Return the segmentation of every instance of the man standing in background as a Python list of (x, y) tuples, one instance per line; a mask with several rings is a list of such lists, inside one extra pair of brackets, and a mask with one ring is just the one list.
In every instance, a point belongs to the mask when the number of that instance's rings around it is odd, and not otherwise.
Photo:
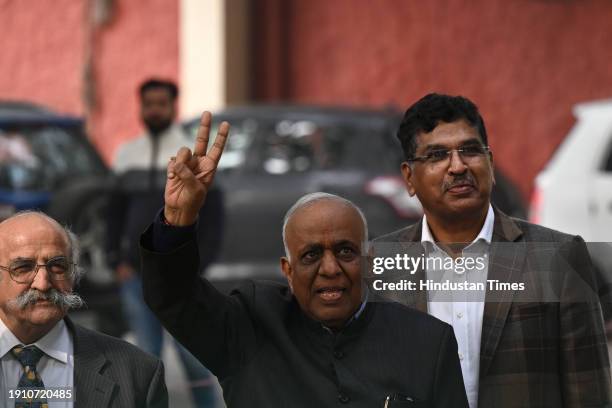
[[(139, 87), (141, 119), (145, 127), (145, 133), (119, 147), (113, 166), (118, 178), (118, 186), (109, 207), (108, 242), (110, 265), (114, 267), (120, 288), (124, 311), (137, 345), (149, 353), (160, 356), (162, 348), (163, 331), (159, 322), (144, 303), (139, 268), (138, 238), (163, 204), (164, 172), (168, 159), (182, 146), (192, 143), (180, 124), (175, 123), (178, 88), (173, 82), (150, 78)], [(186, 371), (192, 393), (197, 407), (213, 407), (216, 400), (213, 377), (207, 369), (180, 345), (176, 342), (178, 351)], [(222, 204), (218, 190), (212, 201), (208, 202), (200, 216), (210, 221), (215, 234), (221, 234)], [(202, 256), (201, 271), (207, 266), (218, 252), (219, 240), (215, 238), (214, 242), (207, 242), (207, 248), (213, 248)]]

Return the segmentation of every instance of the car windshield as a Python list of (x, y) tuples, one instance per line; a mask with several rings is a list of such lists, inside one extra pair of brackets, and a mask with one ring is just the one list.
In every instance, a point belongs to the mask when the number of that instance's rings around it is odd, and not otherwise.
[[(247, 119), (237, 120), (230, 117), (231, 134), (219, 165), (219, 169), (234, 169), (241, 168), (273, 174), (283, 174), (319, 170), (332, 170), (380, 168), (390, 164), (395, 170), (400, 160), (397, 156), (398, 146), (388, 146), (394, 143), (393, 137), (383, 128), (337, 124), (324, 125), (310, 120), (279, 120)], [(197, 122), (189, 129), (194, 137), (197, 131)], [(213, 123), (213, 135), (216, 134), (218, 123)], [(380, 160), (385, 157), (389, 160)]]
[(71, 175), (83, 175), (100, 173), (104, 171), (103, 166), (99, 159), (82, 138), (80, 131), (76, 128), (66, 128), (51, 126), (15, 126), (9, 127), (3, 126), (0, 130), (0, 188), (15, 190), (50, 190), (57, 187), (60, 182), (68, 180)]

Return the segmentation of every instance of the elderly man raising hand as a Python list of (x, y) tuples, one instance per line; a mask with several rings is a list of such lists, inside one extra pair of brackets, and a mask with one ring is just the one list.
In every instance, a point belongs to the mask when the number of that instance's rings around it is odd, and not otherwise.
[[(141, 238), (145, 300), (170, 332), (220, 378), (228, 407), (328, 407), (332, 406), (379, 407), (409, 406), (420, 407), (467, 407), (454, 335), (450, 326), (425, 314), (392, 302), (376, 302), (368, 296), (362, 283), (364, 243), (367, 239), (367, 226), (363, 214), (353, 203), (341, 197), (324, 193), (313, 193), (298, 200), (286, 215), (283, 232), (287, 253), (281, 259), (281, 267), (289, 285), (248, 281), (228, 296), (220, 293), (208, 282), (197, 277), (198, 254), (195, 233), (196, 216), (210, 188), (229, 130), (229, 124), (222, 123), (213, 145), (207, 153), (211, 116), (204, 113), (193, 153), (183, 147), (169, 163), (164, 209)], [(243, 245), (258, 245), (246, 241)]]

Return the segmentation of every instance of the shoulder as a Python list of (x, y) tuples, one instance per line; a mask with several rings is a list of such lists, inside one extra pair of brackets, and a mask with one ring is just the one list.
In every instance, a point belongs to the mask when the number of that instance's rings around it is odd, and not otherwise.
[(161, 139), (163, 144), (177, 144), (181, 146), (190, 142), (192, 138), (190, 136), (186, 131), (183, 126), (178, 123), (173, 123), (163, 134)]
[(500, 223), (495, 222), (494, 234), (499, 233), (500, 228), (503, 229), (510, 223), (514, 224), (522, 233), (521, 241), (522, 240), (529, 242), (555, 242), (564, 243), (582, 239), (579, 237), (539, 225), (517, 218), (513, 218), (501, 213), (496, 213), (496, 217), (500, 217)]
[(146, 134), (142, 134), (134, 138), (127, 141), (120, 145), (117, 152), (117, 157), (125, 154), (129, 152), (133, 152), (140, 147), (149, 143), (149, 138)]
[(232, 291), (230, 295), (243, 298), (251, 303), (274, 305), (278, 306), (290, 302), (292, 295), (287, 285), (283, 283), (274, 281), (260, 281), (246, 280), (234, 289)]
[(413, 241), (418, 238), (419, 241), (420, 239), (422, 221), (415, 222), (416, 223), (403, 228), (384, 235), (378, 237), (373, 240), (374, 243), (381, 242), (392, 242)]
[(276, 281), (257, 281), (247, 280), (231, 291), (230, 296), (234, 301), (238, 301), (248, 311), (252, 318), (262, 322), (264, 321), (276, 325), (281, 325), (282, 322), (290, 312), (293, 304), (293, 296), (287, 285)]
[(142, 149), (146, 147), (150, 143), (148, 137), (144, 134), (139, 136), (134, 139), (127, 141), (120, 145), (114, 158), (113, 163), (113, 167), (117, 170), (121, 170), (127, 165), (131, 164), (131, 160), (141, 154), (142, 154)]
[(161, 363), (158, 358), (123, 340), (73, 324), (73, 328), (75, 348), (75, 354), (80, 352), (87, 353), (96, 352), (102, 354), (115, 365), (131, 367), (137, 367), (140, 372), (156, 371)]

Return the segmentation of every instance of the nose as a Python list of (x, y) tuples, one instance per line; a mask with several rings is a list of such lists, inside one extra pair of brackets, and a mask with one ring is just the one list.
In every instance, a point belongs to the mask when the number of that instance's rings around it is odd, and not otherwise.
[(45, 292), (53, 287), (52, 283), (50, 279), (49, 274), (45, 265), (39, 265), (34, 279), (31, 284), (31, 288), (37, 289), (41, 292)]
[(319, 274), (331, 278), (341, 274), (342, 271), (339, 265), (335, 256), (332, 251), (325, 251), (321, 260), (319, 267)]
[(450, 150), (450, 161), (448, 171), (451, 174), (462, 174), (467, 170), (467, 166), (463, 160), (460, 154), (457, 150)]

